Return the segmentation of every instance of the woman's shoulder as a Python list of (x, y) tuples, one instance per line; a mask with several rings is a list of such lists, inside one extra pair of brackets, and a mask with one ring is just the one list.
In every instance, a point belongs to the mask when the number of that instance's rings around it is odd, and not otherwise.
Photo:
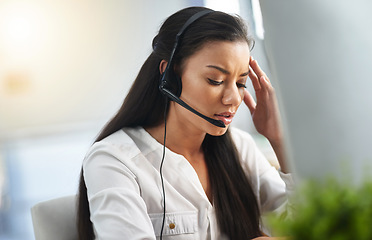
[(120, 129), (104, 138), (101, 140), (94, 143), (93, 145), (106, 145), (117, 146), (121, 147), (125, 145), (130, 145), (134, 144), (134, 138), (139, 138), (143, 133), (144, 129), (140, 127), (136, 127), (138, 128), (124, 128)]
[(255, 145), (255, 142), (251, 134), (245, 131), (235, 127), (230, 127), (230, 133), (233, 140), (236, 145), (240, 145), (242, 144), (244, 145), (251, 144)]
[(119, 130), (109, 135), (101, 140), (96, 142), (96, 143), (111, 144), (123, 143), (127, 143), (131, 142), (131, 139), (127, 133), (127, 131), (130, 129), (128, 128), (124, 128)]
[(231, 128), (230, 131), (231, 136), (233, 140), (237, 150), (240, 155), (243, 162), (249, 163), (250, 167), (256, 166), (255, 165), (259, 162), (260, 162), (265, 159), (266, 160), (265, 158), (259, 149), (252, 135), (249, 133), (243, 130), (236, 128)]
[[(125, 128), (117, 131), (111, 134), (99, 141), (94, 142), (87, 152), (87, 157), (92, 154), (94, 154), (98, 152), (104, 153), (104, 152), (108, 153), (113, 154), (125, 151), (127, 155), (133, 155), (138, 153), (138, 149), (135, 144), (132, 138), (132, 137), (126, 132), (130, 130)], [(138, 129), (132, 129), (129, 131), (138, 131)]]
[(126, 159), (134, 157), (139, 154), (146, 155), (161, 148), (161, 145), (154, 139), (151, 136), (143, 127), (139, 127), (131, 128), (123, 128), (109, 135), (101, 140), (94, 143), (88, 151), (88, 155), (94, 153), (98, 151), (108, 153), (111, 155), (121, 154), (121, 156), (125, 156)]

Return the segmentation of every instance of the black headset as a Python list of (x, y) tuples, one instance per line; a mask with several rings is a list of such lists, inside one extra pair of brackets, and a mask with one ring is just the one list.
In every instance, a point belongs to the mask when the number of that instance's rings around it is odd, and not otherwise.
[[(214, 119), (206, 116), (189, 106), (189, 105), (179, 98), (181, 94), (182, 90), (182, 85), (181, 78), (174, 72), (173, 65), (173, 59), (178, 46), (183, 35), (186, 29), (193, 23), (200, 18), (214, 11), (212, 10), (203, 10), (191, 16), (185, 23), (176, 36), (176, 40), (173, 48), (167, 65), (165, 70), (162, 74), (160, 78), (159, 86), (159, 90), (167, 97), (180, 105), (185, 108), (212, 124), (216, 126), (224, 128), (226, 127), (223, 121)], [(175, 85), (175, 89), (174, 94), (169, 88), (171, 83)]]

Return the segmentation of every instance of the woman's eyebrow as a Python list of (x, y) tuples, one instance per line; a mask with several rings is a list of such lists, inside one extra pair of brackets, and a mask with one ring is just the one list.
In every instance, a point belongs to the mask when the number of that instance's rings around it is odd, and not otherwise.
[(207, 65), (207, 67), (216, 69), (221, 72), (227, 75), (231, 74), (230, 73), (229, 71), (225, 69), (218, 66), (212, 65)]
[[(207, 67), (216, 69), (221, 72), (227, 75), (231, 74), (230, 73), (229, 71), (225, 69), (215, 65), (207, 65)], [(248, 75), (249, 73), (249, 71), (243, 73), (239, 76), (243, 77)]]

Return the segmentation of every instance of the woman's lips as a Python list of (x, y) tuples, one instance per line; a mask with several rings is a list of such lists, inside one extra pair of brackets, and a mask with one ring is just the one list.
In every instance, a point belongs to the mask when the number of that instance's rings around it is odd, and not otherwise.
[(228, 112), (224, 112), (224, 113), (215, 114), (214, 116), (219, 120), (221, 120), (225, 125), (229, 125), (232, 121), (235, 114), (233, 113)]

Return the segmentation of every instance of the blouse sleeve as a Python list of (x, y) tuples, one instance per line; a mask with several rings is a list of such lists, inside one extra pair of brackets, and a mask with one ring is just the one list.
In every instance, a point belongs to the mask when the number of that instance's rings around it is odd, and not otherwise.
[[(140, 195), (140, 189), (135, 175), (123, 162), (119, 160), (119, 156), (123, 157), (123, 152), (119, 149), (109, 144), (100, 142), (93, 145), (85, 159), (83, 165), (84, 177), (87, 188), (89, 205), (91, 214), (91, 219), (97, 239), (108, 239), (112, 240), (117, 239), (155, 239), (155, 236), (151, 221), (147, 213), (146, 205)], [(125, 157), (131, 158), (131, 152), (126, 152)]]
[(261, 211), (264, 214), (268, 212), (275, 212), (281, 215), (286, 213), (289, 208), (288, 203), (288, 197), (292, 191), (294, 185), (291, 174), (285, 174), (279, 171), (273, 166), (269, 162), (258, 148), (251, 135), (238, 129), (233, 129), (232, 134), (235, 143), (238, 151), (241, 155), (242, 167), (247, 174), (251, 181), (252, 187), (255, 192), (258, 199)]

